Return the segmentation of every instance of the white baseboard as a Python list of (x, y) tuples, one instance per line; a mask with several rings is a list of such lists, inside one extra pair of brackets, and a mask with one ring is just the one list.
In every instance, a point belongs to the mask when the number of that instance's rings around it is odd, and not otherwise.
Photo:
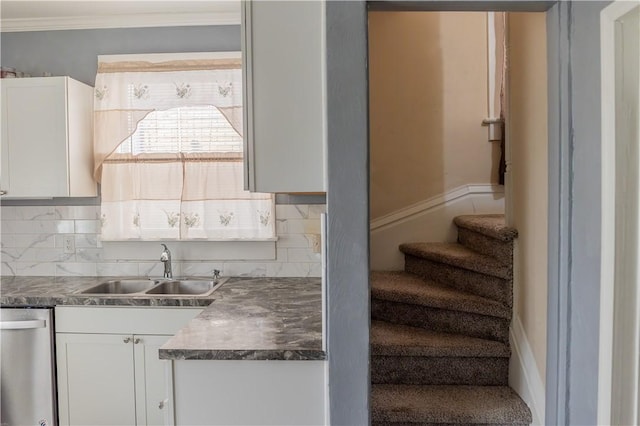
[(442, 242), (454, 242), (457, 237), (456, 228), (452, 221), (455, 216), (467, 214), (479, 214), (504, 213), (504, 187), (498, 185), (484, 184), (472, 184), (460, 186), (444, 193), (373, 220), (370, 225), (371, 235), (371, 270), (402, 270), (404, 266), (404, 258), (397, 248), (401, 243), (425, 241)]
[(544, 425), (545, 415), (545, 387), (535, 361), (533, 353), (521, 322), (519, 318), (515, 316), (512, 321), (510, 332), (510, 336), (512, 352), (509, 369), (509, 384), (520, 396), (527, 404), (531, 410), (533, 418), (532, 425)]
[(470, 184), (458, 187), (420, 202), (396, 211), (371, 221), (370, 229), (372, 232), (389, 226), (393, 226), (408, 220), (416, 216), (424, 214), (438, 207), (472, 195), (491, 194), (504, 196), (504, 187), (499, 185), (485, 184)]

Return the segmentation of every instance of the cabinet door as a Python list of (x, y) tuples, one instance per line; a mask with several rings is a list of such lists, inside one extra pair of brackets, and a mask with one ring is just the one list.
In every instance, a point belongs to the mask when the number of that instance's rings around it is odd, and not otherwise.
[(204, 360), (200, 361), (178, 360), (174, 363), (176, 425), (202, 426), (287, 425), (295, 426), (306, 425), (326, 425), (326, 397), (328, 388), (325, 377), (327, 365), (327, 361), (262, 361), (240, 360)]
[(59, 409), (60, 425), (132, 425), (136, 424), (134, 373), (134, 348), (131, 335), (75, 334), (58, 333), (56, 337), (57, 351)]
[(312, 0), (308, 1), (243, 1), (243, 60), (245, 100), (244, 104), (246, 177), (249, 190), (260, 192), (325, 192), (325, 166), (326, 112), (324, 18), (324, 1)]
[(171, 376), (168, 371), (171, 367), (171, 361), (159, 360), (158, 350), (171, 336), (134, 335), (136, 397), (137, 419), (137, 425), (162, 425), (173, 424), (172, 417), (172, 389)]
[(67, 153), (66, 138), (67, 134), (66, 83), (64, 77), (52, 78), (20, 79), (2, 83), (2, 174), (1, 189), (6, 192), (6, 197), (45, 197), (68, 196)]

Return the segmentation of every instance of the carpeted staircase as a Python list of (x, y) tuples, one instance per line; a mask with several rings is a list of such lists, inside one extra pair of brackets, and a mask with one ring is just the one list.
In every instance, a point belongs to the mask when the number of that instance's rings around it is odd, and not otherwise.
[(458, 228), (458, 243), (417, 243), (401, 244), (400, 249), (405, 255), (405, 272), (371, 272), (371, 308), (372, 314), (371, 337), (372, 422), (373, 426), (460, 425), (523, 425), (532, 423), (530, 409), (508, 385), (509, 345), (509, 328), (512, 312), (512, 262), (513, 240), (517, 235), (517, 230), (505, 226), (504, 215), (457, 216), (454, 221)]

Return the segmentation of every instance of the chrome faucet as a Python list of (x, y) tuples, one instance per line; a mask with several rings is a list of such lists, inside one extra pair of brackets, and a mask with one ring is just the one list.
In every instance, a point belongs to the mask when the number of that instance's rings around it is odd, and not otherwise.
[(171, 259), (171, 253), (167, 246), (164, 244), (160, 244), (163, 246), (163, 250), (160, 257), (161, 262), (163, 262), (164, 266), (164, 277), (167, 278), (173, 278), (172, 274)]

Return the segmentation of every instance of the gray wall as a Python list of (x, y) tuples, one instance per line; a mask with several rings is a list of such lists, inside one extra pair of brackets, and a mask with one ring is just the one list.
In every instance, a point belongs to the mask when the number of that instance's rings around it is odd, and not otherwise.
[(35, 76), (41, 76), (44, 71), (55, 75), (66, 75), (93, 86), (97, 67), (97, 56), (105, 54), (154, 53), (195, 52), (206, 51), (240, 51), (240, 26), (200, 26), (178, 27), (110, 29), (49, 31), (2, 33), (0, 37), (0, 59), (2, 66), (12, 67)]
[[(218, 51), (240, 51), (240, 25), (234, 26), (205, 26), (81, 30), (17, 32), (0, 33), (0, 62), (2, 66), (8, 66), (35, 76), (41, 76), (44, 71), (56, 76), (69, 76), (93, 87), (97, 69), (97, 55), (106, 54), (159, 53)], [(98, 198), (60, 198), (49, 200), (2, 200), (1, 205), (94, 205), (100, 202)]]
[(565, 424), (586, 425), (597, 424), (597, 408), (600, 284), (600, 238), (601, 170), (600, 30), (600, 12), (610, 2), (576, 1), (558, 3), (548, 15), (549, 55), (550, 72), (549, 77), (549, 130), (549, 277), (547, 393), (547, 424)]
[(597, 424), (597, 385), (599, 330), (600, 284), (601, 176), (601, 154), (600, 43), (600, 12), (609, 2), (576, 2), (571, 5), (570, 44), (571, 121), (572, 183), (571, 199), (573, 203), (571, 214), (571, 277), (569, 282), (571, 339), (569, 343), (569, 381), (570, 385), (568, 419), (571, 424)]
[[(241, 34), (239, 24), (226, 26), (203, 26), (78, 30), (0, 33), (0, 61), (2, 65), (12, 67), (38, 77), (45, 71), (55, 75), (69, 76), (93, 86), (97, 68), (97, 55), (110, 54), (162, 53), (221, 51), (240, 51), (240, 40)], [(52, 200), (3, 200), (1, 205), (86, 205), (99, 204), (99, 198), (61, 198)], [(276, 197), (277, 204), (323, 204), (327, 201), (323, 195), (289, 195), (281, 194)]]
[(366, 5), (362, 0), (326, 3), (327, 64), (328, 188), (327, 209), (328, 213), (327, 282), (328, 335), (327, 344), (329, 359), (330, 415), (332, 425), (369, 425), (369, 325), (370, 321), (368, 276), (369, 270), (368, 109), (367, 58), (367, 20)]

